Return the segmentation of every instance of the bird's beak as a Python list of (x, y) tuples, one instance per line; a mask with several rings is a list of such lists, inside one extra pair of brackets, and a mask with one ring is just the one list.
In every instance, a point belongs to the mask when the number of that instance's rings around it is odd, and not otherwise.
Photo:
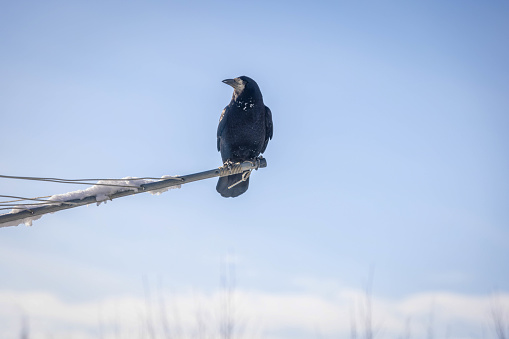
[(226, 79), (222, 81), (222, 82), (235, 88), (236, 83), (234, 79)]

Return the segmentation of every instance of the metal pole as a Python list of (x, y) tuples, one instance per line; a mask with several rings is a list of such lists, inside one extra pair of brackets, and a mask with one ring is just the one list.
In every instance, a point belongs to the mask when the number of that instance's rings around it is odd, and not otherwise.
[[(114, 193), (109, 196), (109, 200), (131, 195), (137, 194), (179, 185), (201, 180), (217, 177), (222, 177), (242, 173), (245, 171), (255, 170), (259, 168), (265, 168), (267, 164), (266, 160), (261, 157), (251, 161), (246, 161), (242, 163), (236, 163), (229, 166), (223, 166), (212, 170), (186, 175), (175, 177), (141, 185), (133, 190), (120, 191)], [(3, 225), (13, 221), (24, 219), (58, 211), (99, 202), (103, 201), (97, 201), (95, 196), (91, 196), (81, 199), (76, 199), (62, 202), (56, 201), (54, 205), (36, 207), (17, 212), (0, 215), (0, 227), (12, 226), (14, 225)]]

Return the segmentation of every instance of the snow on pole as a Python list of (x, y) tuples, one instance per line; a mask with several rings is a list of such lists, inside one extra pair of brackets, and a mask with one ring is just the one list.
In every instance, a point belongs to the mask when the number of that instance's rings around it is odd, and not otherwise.
[(237, 163), (211, 170), (182, 176), (164, 176), (158, 181), (126, 177), (121, 181), (112, 181), (104, 180), (98, 181), (96, 185), (84, 190), (80, 190), (52, 196), (49, 200), (48, 205), (38, 206), (37, 205), (19, 206), (14, 207), (9, 213), (0, 215), (0, 227), (15, 226), (23, 223), (28, 226), (32, 226), (32, 221), (39, 219), (45, 214), (94, 203), (98, 205), (103, 202), (126, 196), (147, 192), (158, 195), (172, 188), (179, 188), (183, 184), (215, 177), (222, 177), (254, 170), (266, 167), (267, 163), (264, 158), (260, 157), (252, 161), (246, 161), (242, 163)]

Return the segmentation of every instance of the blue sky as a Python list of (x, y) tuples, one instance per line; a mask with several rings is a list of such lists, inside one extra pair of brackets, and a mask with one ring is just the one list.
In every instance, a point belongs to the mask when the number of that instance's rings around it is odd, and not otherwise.
[[(184, 310), (188, 290), (213, 303), (220, 287), (221, 261), (234, 261), (238, 293), (250, 293), (260, 298), (244, 298), (246, 308), (277, 319), (256, 329), (262, 338), (308, 337), (317, 330), (325, 337), (348, 337), (342, 324), (367, 283), (370, 270), (374, 270), (373, 294), (387, 335), (401, 332), (407, 316), (424, 317), (435, 307), (437, 334), (449, 325), (451, 338), (478, 338), (484, 330), (487, 310), (468, 316), (459, 311), (463, 308), (487, 307), (494, 293), (509, 302), (509, 227), (509, 95), (509, 5), (505, 1), (399, 2), (225, 2), (17, 2), (0, 4), (0, 143), (2, 147), (1, 174), (69, 178), (180, 175), (211, 169), (221, 164), (215, 138), (219, 115), (231, 98), (231, 89), (220, 80), (246, 74), (257, 81), (274, 118), (274, 136), (265, 153), (269, 167), (254, 173), (248, 193), (236, 199), (223, 199), (215, 191), (215, 180), (189, 184), (160, 196), (142, 195), (123, 198), (99, 207), (78, 208), (42, 217), (31, 227), (19, 226), (0, 229), (0, 324), (8, 324), (14, 338), (19, 331), (18, 319), (26, 312), (35, 336), (45, 333), (91, 337), (98, 320), (95, 311), (68, 320), (61, 317), (84, 305), (122, 304), (128, 299), (143, 303), (142, 276), (181, 296)], [(37, 196), (62, 193), (83, 187), (1, 180), (2, 195)], [(39, 300), (40, 295), (59, 301), (51, 317), (23, 300)], [(304, 315), (287, 316), (289, 304), (296, 309), (312, 309), (324, 316), (306, 328)], [(353, 301), (332, 298), (352, 292)], [(416, 320), (412, 333), (425, 333)], [(282, 307), (267, 311), (272, 302)]]

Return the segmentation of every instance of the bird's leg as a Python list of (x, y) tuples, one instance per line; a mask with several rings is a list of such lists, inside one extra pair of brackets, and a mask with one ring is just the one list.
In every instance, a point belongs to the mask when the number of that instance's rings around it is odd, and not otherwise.
[(227, 159), (224, 163), (223, 166), (228, 167), (226, 168), (231, 169), (234, 163), (231, 159)]
[(234, 165), (233, 161), (230, 160), (232, 159), (227, 159), (223, 164), (223, 168), (225, 168), (228, 172), (228, 173), (232, 174), (233, 165)]

